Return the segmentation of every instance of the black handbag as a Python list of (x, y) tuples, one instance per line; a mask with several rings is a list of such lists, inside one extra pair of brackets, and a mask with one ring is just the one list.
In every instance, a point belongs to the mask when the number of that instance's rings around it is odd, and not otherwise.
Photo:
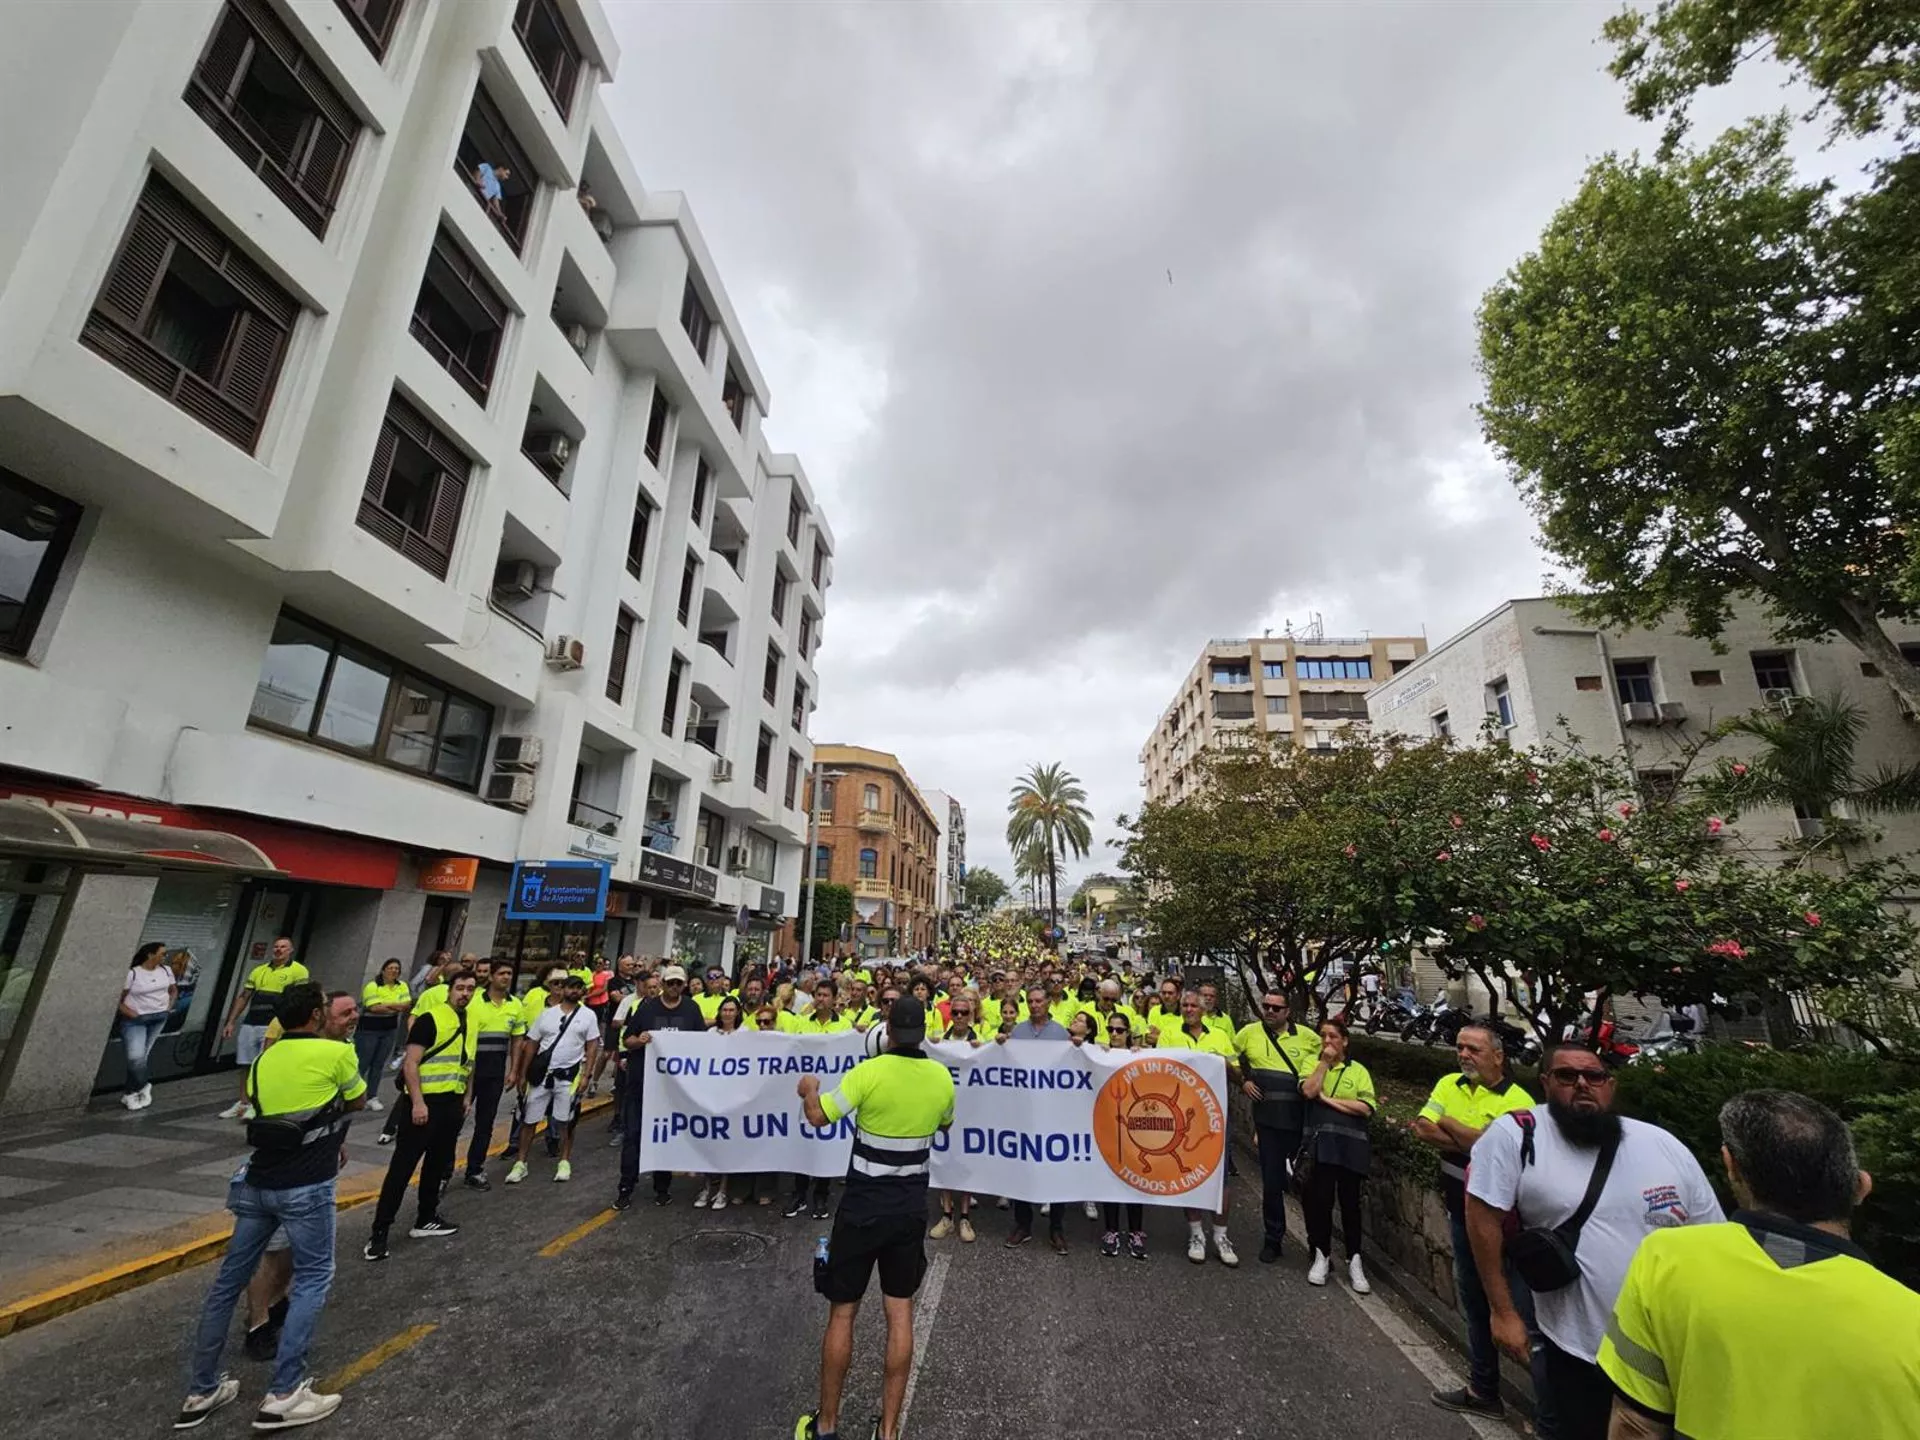
[[(265, 1115), (260, 1100), (256, 1060), (248, 1069), (248, 1097), (255, 1115), (246, 1122), (245, 1135), (248, 1145), (257, 1150), (285, 1154), (302, 1150), (315, 1139), (323, 1138), (332, 1131), (344, 1111), (344, 1097), (337, 1093), (326, 1105), (304, 1118), (291, 1115)], [(301, 1034), (284, 1035), (278, 1043), (283, 1044), (313, 1037)]]
[(546, 1080), (552, 1056), (582, 1010), (578, 1009), (564, 1021), (560, 1030), (549, 1044), (535, 1054), (529, 1064), (525, 1079), (526, 1084), (531, 1087), (539, 1086)]
[[(1563, 1289), (1579, 1280), (1582, 1274), (1577, 1258), (1577, 1247), (1582, 1229), (1597, 1205), (1611, 1171), (1620, 1140), (1617, 1133), (1602, 1144), (1581, 1203), (1573, 1214), (1556, 1226), (1522, 1227), (1506, 1240), (1506, 1252), (1523, 1281), (1536, 1293)], [(1534, 1162), (1534, 1118), (1530, 1110), (1512, 1112), (1523, 1133), (1521, 1158), (1523, 1167)]]

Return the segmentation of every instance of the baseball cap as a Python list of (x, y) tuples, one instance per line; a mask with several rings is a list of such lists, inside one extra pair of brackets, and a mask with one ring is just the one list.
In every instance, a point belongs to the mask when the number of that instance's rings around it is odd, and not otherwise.
[(662, 968), (660, 975), (662, 982), (675, 981), (685, 982), (687, 978), (686, 970), (681, 965), (669, 965)]
[(926, 1026), (924, 1006), (917, 997), (907, 995), (895, 1000), (889, 1011), (887, 1026), (890, 1041), (898, 1046), (913, 1046), (924, 1042)]

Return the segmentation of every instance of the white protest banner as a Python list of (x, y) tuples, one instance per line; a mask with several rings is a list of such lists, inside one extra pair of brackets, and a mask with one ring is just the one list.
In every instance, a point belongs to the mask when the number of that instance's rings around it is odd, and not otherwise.
[[(1114, 1052), (1060, 1042), (1016, 1041), (983, 1045), (932, 1043), (925, 1050), (955, 1075), (955, 1123), (933, 1146), (932, 1186), (1038, 1202), (1130, 1201), (1217, 1209), (1224, 1181), (1227, 1111), (1224, 1060), (1192, 1050)], [(712, 1173), (784, 1172), (837, 1177), (846, 1174), (853, 1133), (850, 1121), (821, 1130), (807, 1124), (796, 1093), (799, 1076), (817, 1074), (824, 1092), (865, 1056), (866, 1037), (852, 1033), (822, 1036), (754, 1032), (658, 1033), (648, 1047), (640, 1169)]]

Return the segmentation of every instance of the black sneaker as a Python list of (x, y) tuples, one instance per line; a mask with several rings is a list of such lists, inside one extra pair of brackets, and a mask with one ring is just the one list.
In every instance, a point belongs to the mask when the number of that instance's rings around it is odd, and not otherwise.
[(782, 1213), (785, 1218), (795, 1218), (807, 1213), (807, 1199), (803, 1196), (793, 1199)]
[(465, 1176), (464, 1183), (467, 1188), (481, 1192), (489, 1191), (492, 1187), (484, 1172), (475, 1172)]
[(1282, 1258), (1282, 1246), (1280, 1242), (1269, 1241), (1263, 1244), (1258, 1256), (1260, 1263), (1269, 1264), (1275, 1263)]
[(1457, 1389), (1433, 1392), (1430, 1397), (1433, 1404), (1441, 1408), (1460, 1413), (1475, 1414), (1493, 1418), (1504, 1417), (1504, 1403), (1499, 1399), (1482, 1397), (1469, 1387), (1464, 1386)]
[(388, 1237), (385, 1230), (374, 1230), (363, 1248), (363, 1259), (372, 1262), (384, 1261), (389, 1258)]
[(811, 1214), (813, 1219), (822, 1220), (830, 1218), (831, 1210), (827, 1203), (822, 1201), (814, 1203)]
[(412, 1227), (409, 1232), (410, 1238), (449, 1238), (457, 1235), (459, 1231), (457, 1224), (443, 1217), (434, 1217)]
[(656, 1207), (666, 1207), (671, 1205), (673, 1197), (670, 1191), (657, 1191), (653, 1193), (652, 1202)]
[(271, 1361), (276, 1357), (279, 1334), (278, 1328), (269, 1321), (259, 1326), (248, 1329), (243, 1344), (243, 1351), (247, 1359), (257, 1361)]
[(629, 1208), (632, 1202), (633, 1190), (622, 1188), (617, 1193), (613, 1206), (614, 1210), (623, 1211)]
[(1139, 1261), (1145, 1261), (1147, 1257), (1146, 1238), (1144, 1232), (1136, 1231), (1129, 1233), (1127, 1240), (1127, 1247), (1130, 1257)]
[(1108, 1231), (1103, 1233), (1100, 1243), (1100, 1252), (1102, 1256), (1111, 1258), (1119, 1256), (1121, 1246), (1120, 1237), (1118, 1231)]

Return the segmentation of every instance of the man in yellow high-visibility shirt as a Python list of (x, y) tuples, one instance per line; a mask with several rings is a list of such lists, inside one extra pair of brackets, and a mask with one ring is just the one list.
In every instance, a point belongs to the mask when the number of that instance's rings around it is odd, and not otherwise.
[(1737, 1440), (1757, 1436), (1810, 1440), (1841, 1433), (1864, 1440), (1893, 1440), (1920, 1432), (1920, 1296), (1877, 1270), (1849, 1237), (1850, 1213), (1871, 1190), (1871, 1177), (1859, 1169), (1848, 1129), (1833, 1111), (1803, 1096), (1781, 1091), (1754, 1091), (1734, 1097), (1721, 1109), (1722, 1161), (1741, 1207), (1728, 1222), (1656, 1230), (1636, 1250), (1600, 1345), (1599, 1365), (1615, 1388), (1609, 1434), (1612, 1440)]
[[(267, 1047), (266, 1033), (274, 1018), (278, 1001), (289, 988), (310, 978), (306, 967), (295, 960), (292, 938), (281, 935), (272, 944), (267, 962), (254, 967), (230, 1006), (222, 1036), (236, 1040), (236, 1061), (244, 1073)], [(219, 1114), (222, 1119), (251, 1119), (254, 1111), (243, 1089), (241, 1098)]]

